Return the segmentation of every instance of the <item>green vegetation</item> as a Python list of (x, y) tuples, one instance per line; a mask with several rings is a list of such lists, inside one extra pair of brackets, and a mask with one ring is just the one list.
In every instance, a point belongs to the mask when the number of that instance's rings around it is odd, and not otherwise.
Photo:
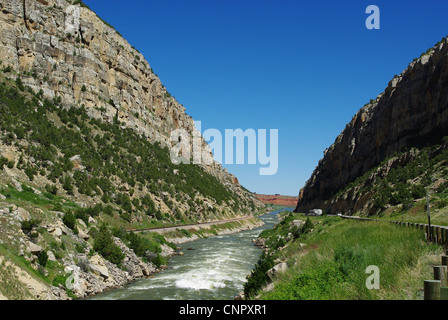
[(104, 258), (117, 265), (120, 265), (125, 256), (121, 251), (119, 247), (113, 241), (111, 232), (108, 230), (106, 225), (102, 225), (94, 239), (93, 249), (97, 252), (101, 254)]
[(28, 234), (33, 230), (31, 229), (36, 228), (39, 226), (40, 222), (39, 220), (35, 219), (31, 219), (29, 220), (25, 220), (21, 222), (21, 227), (22, 231), (26, 234)]
[(286, 283), (281, 283), (275, 291), (269, 294), (264, 298), (274, 300), (323, 300), (336, 299), (334, 289), (337, 288), (347, 281), (347, 278), (341, 270), (341, 266), (337, 263), (333, 261), (325, 261), (320, 263), (313, 268), (298, 274)]
[[(447, 146), (448, 137), (444, 137), (442, 145), (433, 145), (420, 149), (414, 148), (411, 153), (405, 156), (405, 153), (395, 154), (344, 187), (334, 197), (350, 196), (363, 197), (369, 201), (369, 209), (356, 214), (362, 214), (386, 216), (411, 213), (415, 219), (416, 208), (423, 215), (423, 203), (428, 191), (432, 199), (438, 199), (435, 208), (442, 209), (448, 201), (447, 187), (448, 183), (448, 171), (446, 167), (448, 163), (448, 150)], [(392, 167), (386, 175), (376, 174), (385, 168), (393, 163)], [(443, 224), (443, 218), (438, 221)]]
[(65, 214), (63, 218), (63, 221), (66, 226), (73, 230), (75, 227), (76, 223), (76, 219), (75, 215), (72, 214), (74, 213), (69, 212)]
[[(68, 263), (79, 266), (85, 273), (90, 267), (88, 259), (96, 253), (125, 270), (123, 263), (124, 255), (114, 236), (118, 237), (144, 261), (160, 266), (167, 264), (166, 258), (161, 255), (164, 244), (176, 248), (161, 235), (128, 233), (123, 230), (131, 227), (171, 225), (182, 223), (193, 223), (200, 219), (216, 217), (220, 214), (242, 213), (254, 208), (253, 203), (241, 202), (241, 197), (198, 165), (173, 165), (168, 148), (152, 141), (119, 121), (118, 114), (109, 122), (98, 119), (91, 119), (84, 104), (66, 106), (59, 95), (49, 101), (43, 98), (44, 91), (34, 92), (22, 82), (21, 75), (30, 76), (37, 80), (39, 76), (35, 70), (27, 71), (17, 74), (11, 66), (5, 66), (2, 71), (8, 75), (0, 75), (0, 144), (14, 155), (0, 156), (0, 192), (4, 197), (2, 206), (8, 211), (0, 224), (1, 241), (0, 256), (5, 258), (0, 261), (0, 286), (8, 298), (34, 298), (26, 287), (18, 288), (22, 282), (13, 274), (11, 264), (45, 284), (65, 287), (69, 274), (64, 273)], [(81, 50), (83, 37), (66, 34), (61, 41), (68, 40), (77, 42), (73, 57)], [(22, 214), (31, 215), (32, 219), (18, 225), (15, 219)], [(44, 249), (38, 254), (25, 245), (33, 243)], [(88, 7), (80, 0), (69, 0), (70, 4)], [(74, 88), (74, 83), (59, 81), (60, 85)], [(119, 109), (124, 109), (110, 98), (110, 105)], [(106, 109), (101, 105), (95, 108), (105, 115)], [(83, 84), (80, 92), (87, 92), (89, 87)], [(206, 207), (205, 202), (213, 202), (214, 208)], [(135, 60), (145, 66), (140, 57), (136, 55)], [(56, 5), (48, 10), (63, 9)], [(43, 82), (52, 81), (45, 75)], [(20, 234), (23, 239), (16, 239), (15, 234)], [(180, 209), (179, 203), (189, 205)], [(75, 296), (66, 288), (70, 298)], [(172, 97), (167, 91), (166, 98)], [(15, 179), (25, 184), (20, 185)]]
[[(313, 231), (304, 232), (298, 237), (284, 237), (289, 225), (292, 232), (293, 225), (283, 222), (271, 231), (265, 234), (271, 245), (260, 261), (245, 287), (245, 293), (252, 298), (258, 295), (260, 299), (281, 300), (301, 300), (352, 299), (356, 300), (385, 299), (422, 299), (422, 280), (432, 277), (432, 264), (437, 263), (442, 249), (436, 245), (429, 245), (424, 239), (424, 235), (421, 230), (406, 228), (385, 222), (364, 222), (341, 219), (337, 217), (312, 217)], [(286, 262), (289, 266), (286, 271), (275, 276), (273, 289), (266, 292), (259, 290), (270, 281), (265, 275), (267, 269), (271, 268), (275, 259)], [(380, 269), (380, 290), (369, 290), (366, 286), (366, 268), (373, 265)], [(301, 219), (301, 215), (297, 214), (284, 220)], [(281, 246), (276, 245), (274, 239), (284, 240)]]
[(273, 257), (269, 255), (264, 254), (260, 257), (251, 274), (244, 286), (244, 292), (247, 297), (254, 297), (257, 291), (261, 289), (268, 283), (269, 279), (267, 275), (268, 270), (272, 268), (275, 265)]
[[(2, 142), (7, 145), (15, 145), (23, 154), (16, 167), (24, 171), (31, 182), (38, 176), (44, 176), (54, 183), (47, 185), (46, 192), (53, 195), (60, 193), (55, 183), (59, 182), (67, 195), (80, 194), (101, 199), (104, 204), (115, 203), (120, 207), (116, 209), (125, 221), (131, 221), (133, 216), (140, 213), (154, 219), (165, 219), (167, 212), (159, 212), (150, 196), (138, 199), (135, 190), (146, 190), (154, 194), (164, 192), (169, 194), (169, 199), (164, 200), (172, 212), (168, 212), (181, 221), (186, 218), (182, 215), (173, 213), (175, 208), (174, 199), (188, 203), (193, 212), (202, 204), (196, 200), (200, 196), (216, 200), (218, 205), (225, 204), (231, 207), (234, 212), (240, 212), (246, 203), (242, 203), (237, 195), (222, 185), (217, 178), (206, 172), (197, 165), (175, 165), (171, 162), (169, 150), (158, 143), (154, 143), (130, 129), (123, 129), (116, 118), (114, 124), (95, 119), (90, 119), (84, 106), (74, 107), (62, 107), (60, 97), (53, 101), (43, 100), (41, 95), (23, 87), (19, 77), (16, 82), (4, 81), (0, 83), (0, 135)], [(72, 161), (73, 157), (80, 159), (84, 170), (75, 169)], [(0, 158), (0, 168), (11, 165), (5, 158)], [(29, 193), (37, 201), (44, 201), (42, 197)], [(28, 149), (22, 146), (24, 142), (31, 145)], [(130, 190), (122, 189), (122, 185), (128, 185)], [(209, 214), (215, 214), (212, 209)]]
[(41, 266), (45, 267), (47, 265), (48, 259), (48, 255), (46, 251), (44, 249), (38, 256), (38, 261)]
[(294, 220), (300, 219), (303, 217), (299, 217), (294, 213), (290, 213), (273, 229), (266, 229), (260, 234), (260, 238), (266, 239), (266, 243), (272, 250), (276, 250), (280, 247), (285, 245), (288, 234), (291, 233), (293, 238), (296, 239), (300, 238), (301, 235), (306, 233), (314, 227), (310, 217), (307, 217), (305, 222), (302, 226), (292, 225)]

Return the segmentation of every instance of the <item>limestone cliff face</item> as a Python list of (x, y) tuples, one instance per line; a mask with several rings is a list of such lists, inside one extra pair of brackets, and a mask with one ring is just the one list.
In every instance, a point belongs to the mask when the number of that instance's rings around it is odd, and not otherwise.
[(356, 203), (338, 203), (338, 208), (333, 208), (331, 204), (334, 196), (339, 190), (396, 152), (400, 152), (411, 147), (437, 143), (441, 137), (448, 135), (448, 39), (443, 39), (437, 45), (415, 60), (398, 76), (391, 80), (384, 92), (371, 102), (360, 109), (343, 131), (336, 139), (333, 145), (325, 151), (323, 157), (309, 180), (300, 192), (298, 205), (295, 211), (305, 211), (315, 208), (322, 208), (330, 212), (338, 210), (352, 210)]
[[(170, 95), (141, 53), (135, 49), (113, 28), (99, 18), (94, 12), (83, 6), (76, 5), (79, 15), (79, 24), (74, 24), (75, 28), (67, 29), (67, 24), (72, 25), (73, 17), (71, 4), (65, 0), (0, 0), (0, 59), (3, 66), (11, 66), (14, 71), (21, 76), (23, 83), (36, 91), (43, 90), (45, 98), (60, 98), (63, 105), (85, 106), (90, 116), (112, 122), (116, 115), (124, 127), (131, 128), (144, 135), (151, 141), (167, 146), (172, 129), (182, 128), (191, 133), (195, 132), (194, 120), (185, 113), (185, 108)], [(245, 193), (233, 175), (224, 170), (218, 163), (202, 167), (214, 175), (230, 188), (241, 194)]]

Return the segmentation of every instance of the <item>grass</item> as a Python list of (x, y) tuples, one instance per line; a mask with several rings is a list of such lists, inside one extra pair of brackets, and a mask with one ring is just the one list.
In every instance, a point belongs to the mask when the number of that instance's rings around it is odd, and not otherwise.
[[(427, 244), (421, 231), (414, 229), (401, 227), (385, 222), (365, 222), (342, 220), (332, 217), (324, 218), (312, 218), (315, 226), (313, 231), (292, 242), (278, 254), (278, 258), (286, 260), (290, 268), (284, 273), (279, 275), (274, 282), (275, 288), (271, 291), (261, 294), (261, 299), (276, 300), (327, 300), (331, 299), (342, 300), (361, 300), (390, 299), (394, 300), (411, 299), (421, 299), (422, 295), (423, 280), (432, 278), (432, 270), (431, 265), (436, 263), (439, 259), (438, 255), (442, 252), (440, 246)], [(370, 290), (365, 286), (368, 275), (365, 268), (373, 264), (380, 269), (380, 290)], [(300, 243), (306, 244), (303, 249)]]
[(43, 192), (39, 195), (33, 192), (28, 186), (22, 185), (23, 189), (24, 190), (20, 191), (10, 186), (9, 186), (0, 190), (0, 193), (6, 197), (6, 201), (13, 204), (20, 206), (24, 203), (30, 203), (39, 207), (47, 209), (51, 209), (57, 206), (73, 208), (79, 207), (73, 202), (58, 196), (56, 196), (46, 192)]
[(25, 284), (21, 283), (18, 279), (15, 271), (13, 265), (8, 265), (6, 259), (0, 263), (0, 282), (1, 294), (9, 299), (19, 300), (30, 299), (31, 297), (28, 289)]
[[(400, 221), (428, 224), (427, 207), (426, 199), (418, 199), (412, 203), (412, 207), (407, 210), (403, 211), (401, 207), (397, 206), (391, 207), (385, 210), (381, 217), (374, 217), (380, 219)], [(430, 202), (431, 224), (435, 225), (448, 226), (448, 194), (444, 193), (430, 194)]]
[(1, 293), (10, 299), (28, 299), (32, 297), (26, 285), (19, 281), (13, 266), (9, 265), (9, 266), (5, 263), (9, 262), (18, 267), (27, 273), (33, 278), (44, 283), (48, 280), (40, 274), (37, 270), (31, 267), (29, 262), (22, 257), (17, 256), (17, 255), (6, 248), (2, 245), (0, 245), (0, 255), (4, 258), (2, 263), (0, 263), (0, 283)]

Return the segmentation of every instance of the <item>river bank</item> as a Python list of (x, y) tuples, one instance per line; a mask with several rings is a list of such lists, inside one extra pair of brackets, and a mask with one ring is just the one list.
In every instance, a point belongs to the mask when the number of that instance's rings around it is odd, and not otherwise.
[[(233, 300), (243, 288), (247, 276), (253, 268), (261, 253), (260, 248), (256, 247), (252, 241), (263, 230), (271, 227), (278, 222), (276, 216), (278, 210), (261, 216), (262, 223), (253, 221), (244, 225), (240, 222), (232, 222), (234, 228), (224, 228), (226, 224), (221, 225), (222, 230), (217, 230), (213, 228), (208, 229), (209, 237), (195, 238), (204, 234), (196, 234), (195, 236), (178, 238), (178, 242), (188, 243), (188, 247), (181, 248), (177, 255), (173, 255), (167, 268), (152, 277), (138, 280), (122, 288), (108, 291), (90, 298), (94, 300), (209, 300), (217, 299)], [(249, 225), (258, 226), (250, 229)]]
[[(84, 271), (79, 267), (74, 267), (70, 270), (74, 275), (74, 282), (72, 290), (76, 297), (81, 298), (95, 299), (97, 295), (119, 289), (131, 285), (137, 281), (151, 278), (168, 268), (169, 264), (156, 267), (150, 262), (146, 263), (139, 259), (131, 249), (120, 246), (125, 256), (125, 270), (119, 268), (98, 256), (95, 257), (97, 274), (101, 277), (89, 277), (89, 273)], [(256, 217), (251, 217), (243, 219), (237, 219), (234, 221), (217, 222), (198, 225), (181, 226), (151, 231), (144, 231), (140, 233), (144, 236), (146, 233), (153, 232), (162, 233), (166, 240), (171, 243), (178, 245), (213, 236), (217, 236), (235, 234), (240, 232), (254, 229), (264, 225), (263, 221)], [(161, 245), (162, 250), (161, 255), (169, 261), (175, 256), (183, 256), (184, 252), (179, 248), (175, 251), (171, 246), (165, 245)], [(113, 239), (118, 243), (119, 239)]]
[(264, 222), (257, 217), (249, 217), (251, 218), (240, 219), (233, 221), (229, 221), (197, 225), (183, 226), (167, 229), (163, 229), (155, 231), (161, 234), (170, 242), (176, 245), (179, 245), (201, 239), (211, 236), (232, 234), (260, 227), (264, 225)]

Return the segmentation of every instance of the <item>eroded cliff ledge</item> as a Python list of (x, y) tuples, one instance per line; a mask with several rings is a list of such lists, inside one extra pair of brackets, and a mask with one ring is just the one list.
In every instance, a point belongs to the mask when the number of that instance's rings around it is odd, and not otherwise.
[[(61, 105), (76, 106), (85, 106), (90, 117), (112, 122), (117, 118), (124, 128), (130, 128), (143, 135), (152, 142), (159, 142), (164, 146), (169, 146), (171, 132), (175, 129), (181, 128), (190, 133), (197, 131), (192, 118), (186, 114), (185, 108), (171, 96), (142, 54), (128, 43), (113, 27), (101, 19), (91, 10), (77, 1), (76, 9), (79, 14), (79, 24), (75, 23), (73, 28), (67, 28), (74, 18), (71, 12), (72, 1), (60, 0), (0, 0), (0, 66), (11, 67), (24, 84), (37, 92), (41, 90), (46, 99), (60, 99)], [(237, 179), (216, 162), (210, 165), (202, 165), (203, 169), (216, 177), (227, 187), (261, 205), (256, 198), (249, 195), (240, 186)], [(208, 147), (203, 140), (204, 149)]]
[[(390, 81), (385, 91), (374, 100), (360, 109), (343, 131), (336, 139), (333, 145), (327, 149), (311, 177), (300, 192), (296, 212), (304, 212), (314, 208), (321, 208), (329, 212), (335, 211), (331, 204), (333, 198), (338, 191), (395, 153), (404, 151), (413, 147), (419, 147), (439, 143), (442, 137), (448, 135), (448, 40), (444, 39), (410, 64), (407, 69)], [(338, 206), (350, 212), (357, 201)]]

